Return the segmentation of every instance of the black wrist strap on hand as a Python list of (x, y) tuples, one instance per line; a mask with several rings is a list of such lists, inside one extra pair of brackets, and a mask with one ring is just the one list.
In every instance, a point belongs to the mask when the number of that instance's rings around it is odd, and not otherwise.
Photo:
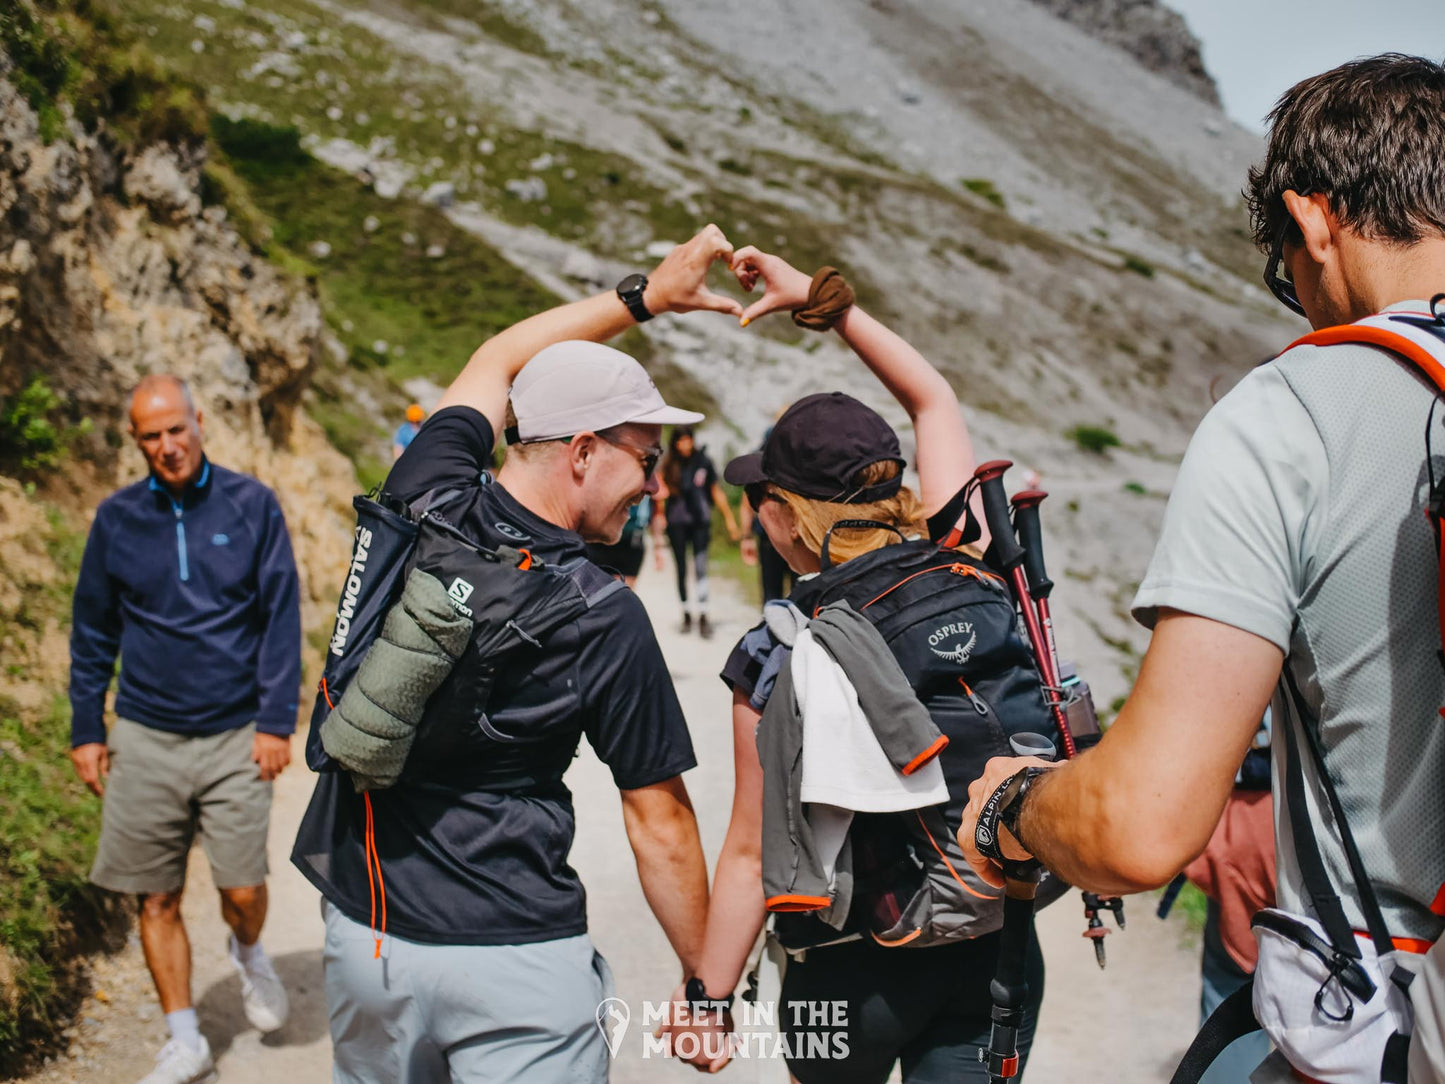
[(1051, 769), (1036, 767), (1028, 767), (1008, 777), (988, 798), (981, 809), (975, 829), (975, 845), (982, 855), (1002, 864), (1008, 861), (1002, 854), (999, 836), (1002, 827), (1006, 827), (1018, 839), (1017, 825), (1024, 797), (1033, 780)]

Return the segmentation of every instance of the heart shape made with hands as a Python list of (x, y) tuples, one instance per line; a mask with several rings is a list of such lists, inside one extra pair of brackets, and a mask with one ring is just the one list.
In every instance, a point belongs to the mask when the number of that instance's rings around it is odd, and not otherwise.
[(812, 281), (811, 276), (797, 270), (781, 257), (764, 252), (754, 246), (746, 246), (734, 252), (730, 268), (745, 292), (753, 293), (760, 281), (764, 287), (763, 296), (741, 313), (740, 325), (745, 327), (754, 320), (778, 310), (790, 311), (806, 306)]

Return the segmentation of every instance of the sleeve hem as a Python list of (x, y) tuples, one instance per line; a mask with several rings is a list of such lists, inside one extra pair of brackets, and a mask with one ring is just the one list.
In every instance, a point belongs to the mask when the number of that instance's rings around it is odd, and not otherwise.
[(1288, 655), (1293, 622), (1261, 602), (1258, 597), (1218, 583), (1200, 584), (1171, 580), (1148, 581), (1140, 587), (1130, 612), (1145, 627), (1153, 629), (1159, 608), (1169, 608), (1223, 623), (1268, 640)]
[(653, 785), (681, 775), (685, 772), (697, 767), (696, 756), (689, 756), (684, 760), (677, 762), (672, 766), (636, 777), (624, 780), (614, 775), (614, 781), (619, 790), (634, 790)]

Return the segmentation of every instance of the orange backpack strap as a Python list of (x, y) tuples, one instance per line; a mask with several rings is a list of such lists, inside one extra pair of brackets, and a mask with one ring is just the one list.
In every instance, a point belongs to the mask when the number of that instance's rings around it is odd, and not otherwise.
[[(1410, 335), (1380, 325), (1403, 316), (1418, 329), (1423, 321), (1439, 323), (1440, 317), (1433, 317), (1434, 306), (1444, 295), (1438, 295), (1432, 302), (1432, 314), (1379, 314), (1356, 323), (1320, 329), (1296, 340), (1288, 349), (1304, 345), (1323, 346), (1346, 344), (1370, 345), (1386, 350), (1409, 363), (1432, 383), (1439, 393), (1445, 394), (1445, 336), (1431, 330), (1422, 331), (1425, 337), (1439, 341), (1438, 351), (1427, 347)], [(1445, 506), (1441, 493), (1431, 493), (1425, 512), (1435, 534), (1438, 574), (1437, 607), (1442, 635), (1441, 662), (1445, 666), (1445, 528)], [(1445, 718), (1445, 706), (1439, 712)]]
[[(1408, 361), (1441, 391), (1445, 394), (1445, 364), (1428, 349), (1402, 333), (1364, 323), (1358, 323), (1321, 329), (1295, 340), (1288, 349), (1303, 345), (1326, 346), (1350, 343), (1376, 346), (1392, 352)], [(1441, 341), (1441, 355), (1445, 358), (1445, 340)]]

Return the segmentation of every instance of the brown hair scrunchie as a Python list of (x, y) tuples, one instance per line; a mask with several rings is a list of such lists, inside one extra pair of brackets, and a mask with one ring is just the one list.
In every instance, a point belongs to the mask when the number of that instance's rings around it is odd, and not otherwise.
[(817, 271), (813, 277), (806, 306), (792, 311), (793, 322), (798, 326), (809, 330), (824, 331), (831, 329), (855, 301), (854, 291), (840, 272), (833, 266), (824, 266)]

